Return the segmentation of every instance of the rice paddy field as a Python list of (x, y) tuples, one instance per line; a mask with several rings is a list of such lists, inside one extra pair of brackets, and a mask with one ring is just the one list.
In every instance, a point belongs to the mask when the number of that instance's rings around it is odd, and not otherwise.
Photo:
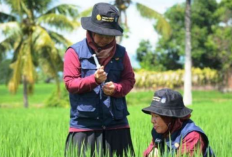
[[(50, 94), (54, 87), (54, 85), (48, 85), (42, 84), (35, 87), (34, 95), (29, 98), (30, 106), (29, 110), (23, 108), (21, 89), (20, 87), (18, 94), (13, 96), (8, 93), (5, 86), (0, 85), (0, 157), (60, 157), (64, 156), (64, 149), (66, 137), (68, 133), (69, 123), (69, 108), (44, 108), (43, 104), (45, 100)], [(198, 125), (203, 129), (208, 136), (211, 146), (217, 157), (232, 157), (232, 93), (223, 94), (216, 91), (193, 91), (193, 105), (189, 106), (193, 111), (191, 118)], [(141, 112), (142, 108), (149, 105), (153, 95), (153, 91), (132, 91), (127, 97), (130, 115), (128, 117), (130, 124), (133, 143), (135, 151), (137, 157), (142, 157), (143, 152), (151, 141), (151, 130), (152, 126), (150, 120), (150, 116), (146, 115)]]

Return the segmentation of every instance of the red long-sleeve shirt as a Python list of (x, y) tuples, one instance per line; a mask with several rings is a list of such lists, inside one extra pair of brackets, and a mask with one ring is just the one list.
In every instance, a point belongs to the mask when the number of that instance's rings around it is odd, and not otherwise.
[[(91, 91), (96, 87), (98, 86), (97, 82), (95, 80), (94, 74), (90, 76), (83, 78), (81, 78), (81, 66), (77, 53), (71, 48), (69, 48), (66, 52), (64, 60), (64, 80), (67, 90), (71, 93), (77, 93), (79, 94)], [(116, 97), (122, 97), (126, 95), (133, 87), (135, 83), (134, 73), (128, 56), (126, 52), (124, 58), (123, 62), (124, 68), (121, 75), (121, 81), (118, 83), (114, 83), (115, 85), (115, 91), (113, 95), (111, 96)]]
[[(181, 150), (178, 150), (177, 155), (178, 156), (182, 154), (186, 154), (186, 155), (191, 157), (196, 153), (197, 149), (201, 149), (200, 150), (202, 153), (205, 148), (205, 144), (202, 137), (201, 137), (200, 133), (199, 133), (195, 131), (194, 131), (190, 133), (184, 138), (183, 138), (182, 142), (182, 146)], [(157, 148), (158, 147), (154, 144), (153, 139), (152, 141), (146, 150), (144, 151), (143, 156), (146, 157), (148, 156), (151, 151), (155, 148)]]

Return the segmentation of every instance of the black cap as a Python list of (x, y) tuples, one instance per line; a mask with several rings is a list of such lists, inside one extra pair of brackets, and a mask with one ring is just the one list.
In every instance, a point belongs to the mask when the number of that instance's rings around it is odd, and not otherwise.
[(155, 113), (156, 114), (164, 116), (171, 117), (182, 118), (188, 115), (192, 112), (192, 110), (184, 106), (182, 95), (178, 92), (170, 89), (162, 89), (155, 92), (153, 99), (150, 106), (142, 109), (143, 112), (147, 114)]
[(98, 3), (94, 5), (91, 17), (82, 17), (81, 20), (82, 27), (87, 30), (100, 34), (114, 36), (122, 36), (123, 30), (119, 25), (118, 22), (119, 17), (119, 13), (115, 6), (112, 5), (107, 3)]

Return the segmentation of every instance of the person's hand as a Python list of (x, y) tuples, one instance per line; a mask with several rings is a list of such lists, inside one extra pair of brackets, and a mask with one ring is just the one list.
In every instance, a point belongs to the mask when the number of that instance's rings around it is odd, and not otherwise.
[(107, 75), (105, 71), (104, 70), (104, 66), (102, 66), (98, 69), (97, 70), (94, 74), (96, 82), (99, 84), (101, 84), (103, 82), (107, 79)]
[(109, 96), (113, 95), (115, 91), (115, 86), (113, 82), (109, 82), (105, 83), (105, 85), (103, 86), (103, 90), (104, 94), (108, 95)]
[(155, 148), (149, 153), (148, 157), (158, 157), (158, 150), (159, 149)]

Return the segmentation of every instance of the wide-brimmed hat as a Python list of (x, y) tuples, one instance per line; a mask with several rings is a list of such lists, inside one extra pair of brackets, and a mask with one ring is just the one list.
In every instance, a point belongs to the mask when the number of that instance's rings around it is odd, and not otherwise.
[(84, 29), (100, 34), (114, 36), (122, 36), (123, 30), (118, 24), (119, 14), (118, 10), (113, 5), (106, 3), (98, 3), (94, 5), (91, 17), (82, 17), (81, 20), (81, 24)]
[(188, 115), (192, 112), (192, 110), (184, 106), (182, 95), (178, 92), (170, 89), (162, 89), (155, 92), (153, 99), (150, 106), (142, 109), (143, 112), (147, 114), (155, 113), (156, 114), (164, 116), (171, 117), (182, 118)]

